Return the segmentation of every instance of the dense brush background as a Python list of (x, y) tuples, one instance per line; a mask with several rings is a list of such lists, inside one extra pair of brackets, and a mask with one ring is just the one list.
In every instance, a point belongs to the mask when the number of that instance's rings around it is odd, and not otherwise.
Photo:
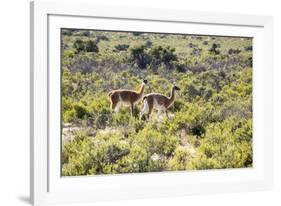
[[(67, 176), (122, 173), (231, 168), (252, 167), (252, 38), (205, 36), (182, 35), (129, 32), (120, 32), (62, 29), (62, 175)], [(139, 113), (143, 106), (141, 102), (136, 106), (133, 119), (128, 108), (122, 108), (118, 114), (112, 114), (107, 94), (112, 89), (124, 88), (138, 90), (143, 79), (147, 79), (148, 83), (144, 93), (157, 92), (169, 95), (172, 85), (175, 84), (181, 88), (176, 97), (175, 104), (168, 110), (169, 116), (168, 120), (164, 114), (158, 121), (154, 111), (151, 120), (139, 120)]]

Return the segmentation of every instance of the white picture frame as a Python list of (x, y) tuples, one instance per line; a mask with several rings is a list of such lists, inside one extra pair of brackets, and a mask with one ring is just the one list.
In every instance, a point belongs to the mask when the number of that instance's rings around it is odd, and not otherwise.
[[(273, 86), (272, 81), (273, 77), (272, 54), (272, 17), (261, 16), (216, 13), (181, 11), (145, 8), (111, 7), (91, 4), (43, 1), (33, 1), (31, 5), (31, 82), (30, 86), (31, 94), (30, 102), (31, 112), (30, 117), (31, 121), (30, 136), (31, 153), (30, 157), (31, 163), (30, 173), (31, 177), (30, 188), (31, 201), (35, 205), (51, 203), (87, 202), (94, 201), (128, 199), (186, 195), (193, 194), (205, 194), (225, 192), (238, 192), (271, 189), (273, 184), (272, 170), (273, 166)], [(164, 172), (160, 173), (114, 175), (91, 177), (81, 177), (61, 178), (60, 173), (60, 140), (59, 136), (60, 126), (60, 93), (59, 89), (60, 83), (60, 38), (58, 31), (65, 27), (70, 28), (99, 29), (164, 32), (202, 34), (241, 36), (254, 37), (253, 62), (254, 71), (253, 78), (253, 99), (254, 143), (253, 147), (254, 153), (254, 167), (249, 169), (213, 170), (209, 171)]]

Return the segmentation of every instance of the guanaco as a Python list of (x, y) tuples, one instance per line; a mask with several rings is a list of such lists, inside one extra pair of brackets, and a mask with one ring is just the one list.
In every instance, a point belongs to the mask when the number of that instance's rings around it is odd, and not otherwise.
[(177, 90), (180, 90), (180, 88), (176, 86), (173, 86), (171, 90), (171, 93), (169, 97), (159, 93), (151, 93), (147, 94), (143, 97), (143, 101), (144, 105), (143, 109), (140, 114), (140, 119), (142, 119), (142, 116), (146, 113), (148, 113), (148, 118), (151, 115), (153, 108), (158, 111), (157, 114), (158, 120), (161, 113), (161, 112), (165, 112), (165, 113), (168, 118), (167, 109), (174, 103), (175, 99), (175, 94)]
[(117, 112), (118, 112), (121, 105), (126, 106), (130, 106), (131, 112), (131, 116), (133, 116), (133, 114), (134, 106), (142, 99), (144, 92), (144, 88), (147, 83), (147, 80), (143, 80), (143, 81), (139, 90), (137, 91), (125, 89), (121, 89), (113, 90), (108, 93), (108, 96), (110, 100), (111, 104), (111, 110)]

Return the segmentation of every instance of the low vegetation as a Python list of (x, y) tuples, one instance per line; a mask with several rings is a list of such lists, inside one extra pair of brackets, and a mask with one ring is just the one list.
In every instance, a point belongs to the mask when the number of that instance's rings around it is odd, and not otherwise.
[[(252, 167), (252, 40), (251, 38), (157, 34), (130, 32), (115, 32), (63, 29), (62, 34), (62, 163), (62, 175), (67, 176), (166, 171), (235, 168)], [(143, 93), (158, 92), (168, 96), (171, 89), (174, 84), (179, 87), (174, 104), (168, 110), (168, 119), (163, 113), (158, 119), (155, 111), (149, 120), (146, 116), (139, 118), (144, 103), (140, 101), (136, 106), (131, 117), (130, 108), (123, 107), (116, 113), (111, 112), (108, 92), (112, 90), (122, 88), (138, 90), (144, 78), (148, 81)]]

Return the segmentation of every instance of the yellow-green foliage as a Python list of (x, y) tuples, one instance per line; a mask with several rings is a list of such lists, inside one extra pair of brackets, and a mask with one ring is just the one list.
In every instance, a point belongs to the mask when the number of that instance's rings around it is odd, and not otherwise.
[(224, 168), (233, 168), (248, 167), (252, 166), (252, 141), (251, 143), (252, 135), (252, 125), (250, 120), (244, 120), (246, 119), (239, 120), (236, 118), (229, 118), (221, 123), (214, 123), (210, 124), (207, 128), (206, 137), (202, 139), (201, 144), (199, 148), (200, 153), (192, 162), (192, 167), (195, 169), (210, 169), (215, 168), (219, 169)]
[(177, 147), (172, 158), (169, 160), (168, 165), (168, 170), (173, 170), (171, 171), (180, 170), (185, 170), (190, 169), (189, 164), (192, 159), (192, 154), (186, 149), (182, 147)]
[[(62, 33), (63, 52), (62, 59), (62, 119), (63, 125), (62, 158), (62, 174), (66, 176), (144, 172), (232, 168), (252, 167), (252, 39), (246, 38), (154, 34), (76, 30), (64, 29)], [(169, 96), (173, 83), (181, 88), (172, 107), (168, 111), (169, 119), (164, 115), (157, 119), (154, 111), (151, 120), (139, 119), (139, 114), (143, 106), (142, 101), (137, 104), (131, 118), (129, 108), (121, 107), (118, 113), (111, 112), (108, 94), (110, 90), (122, 88), (138, 90), (144, 78), (149, 81), (144, 93), (158, 92)]]

